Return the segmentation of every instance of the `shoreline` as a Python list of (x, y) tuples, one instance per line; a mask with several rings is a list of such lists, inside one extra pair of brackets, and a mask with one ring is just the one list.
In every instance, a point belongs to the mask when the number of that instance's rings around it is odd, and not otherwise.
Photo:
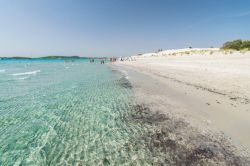
[[(227, 150), (232, 152), (232, 149), (234, 149), (232, 154), (249, 157), (249, 147), (248, 134), (244, 130), (248, 130), (248, 119), (249, 111), (244, 111), (248, 106), (249, 102), (241, 98), (234, 98), (228, 95), (226, 91), (222, 93), (216, 89), (204, 86), (197, 86), (192, 82), (187, 83), (183, 80), (166, 76), (170, 71), (166, 72), (166, 68), (161, 67), (160, 71), (155, 69), (161, 65), (158, 64), (154, 66), (152, 64), (159, 63), (165, 58), (150, 58), (146, 57), (132, 62), (119, 62), (110, 66), (115, 69), (122, 72), (128, 79), (132, 85), (134, 90), (137, 102), (149, 108), (152, 113), (164, 113), (168, 118), (186, 123), (189, 127), (183, 126), (179, 128), (185, 128), (193, 132), (189, 133), (184, 131), (179, 135), (190, 142), (197, 142), (191, 145), (197, 148), (200, 146), (200, 142), (211, 145), (215, 142), (221, 142), (222, 146), (225, 146)], [(189, 135), (197, 135), (198, 133), (214, 141), (210, 142), (206, 140), (188, 140)], [(176, 138), (178, 137), (177, 130), (172, 133)], [(235, 128), (232, 128), (236, 122), (239, 125)], [(237, 120), (231, 122), (232, 118)], [(243, 121), (237, 122), (240, 118)], [(233, 101), (234, 105), (230, 105)], [(240, 109), (238, 112), (234, 111)], [(243, 131), (241, 128), (243, 124)], [(220, 141), (224, 139), (223, 143)], [(210, 146), (207, 148), (211, 150)], [(238, 133), (236, 132), (238, 127)], [(216, 151), (221, 151), (217, 149)]]

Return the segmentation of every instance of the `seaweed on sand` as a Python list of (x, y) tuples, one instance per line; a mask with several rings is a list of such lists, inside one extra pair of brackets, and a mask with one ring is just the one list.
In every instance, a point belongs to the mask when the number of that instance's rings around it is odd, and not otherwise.
[(158, 112), (153, 112), (147, 107), (143, 105), (134, 105), (133, 108), (132, 114), (128, 120), (137, 123), (154, 126), (157, 129), (153, 130), (149, 130), (146, 132), (139, 138), (135, 140), (130, 140), (134, 144), (138, 144), (137, 140), (141, 141), (143, 140), (145, 147), (149, 149), (153, 156), (159, 154), (158, 152), (165, 154), (160, 158), (165, 158), (160, 160), (152, 161), (152, 164), (157, 165), (230, 165), (241, 166), (250, 165), (249, 158), (244, 157), (239, 155), (235, 152), (235, 148), (230, 143), (223, 135), (217, 137), (207, 133), (205, 134), (200, 132), (196, 129), (190, 126), (188, 123), (181, 119), (174, 119), (165, 114), (162, 114)]
[(127, 88), (131, 89), (132, 87), (132, 85), (129, 81), (129, 80), (124, 77), (123, 77), (119, 79), (118, 82), (119, 85), (125, 88)]

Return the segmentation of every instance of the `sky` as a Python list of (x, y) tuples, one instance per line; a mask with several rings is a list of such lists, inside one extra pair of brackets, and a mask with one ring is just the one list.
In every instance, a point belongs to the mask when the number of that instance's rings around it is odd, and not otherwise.
[(71, 56), (75, 55), (92, 57), (115, 56), (125, 56), (155, 51), (159, 49), (173, 49), (190, 47), (219, 47), (226, 41), (237, 39), (250, 40), (250, 0), (0, 0), (0, 56), (28, 56), (35, 57), (53, 55)]

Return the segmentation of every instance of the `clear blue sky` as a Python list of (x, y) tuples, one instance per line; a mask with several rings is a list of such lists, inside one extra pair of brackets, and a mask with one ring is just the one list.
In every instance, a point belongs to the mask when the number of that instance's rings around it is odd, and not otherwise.
[(0, 56), (34, 56), (59, 55), (101, 56), (121, 56), (153, 51), (159, 48), (165, 49), (180, 48), (191, 46), (196, 47), (218, 47), (225, 41), (236, 39), (250, 39), (250, 0), (0, 0)]

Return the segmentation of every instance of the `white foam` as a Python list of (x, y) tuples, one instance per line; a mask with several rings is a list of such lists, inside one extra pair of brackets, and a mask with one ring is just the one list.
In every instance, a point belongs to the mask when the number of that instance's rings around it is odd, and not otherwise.
[(6, 70), (5, 69), (1, 69), (0, 72), (0, 73), (4, 73)]
[(19, 80), (24, 80), (29, 78), (29, 76), (24, 77), (16, 78)]
[(37, 71), (33, 71), (21, 73), (16, 73), (10, 75), (16, 76), (29, 75), (34, 75), (42, 71), (38, 70), (35, 70)]

